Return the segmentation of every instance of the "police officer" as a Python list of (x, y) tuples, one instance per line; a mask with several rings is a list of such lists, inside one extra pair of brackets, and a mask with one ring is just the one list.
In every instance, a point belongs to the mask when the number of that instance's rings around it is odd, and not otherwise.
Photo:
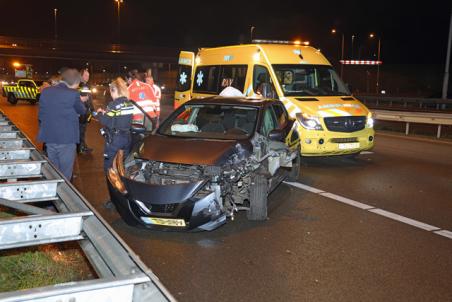
[(124, 150), (125, 157), (129, 153), (131, 145), (131, 133), (130, 131), (134, 106), (129, 100), (129, 95), (126, 83), (122, 78), (118, 78), (110, 84), (110, 92), (112, 100), (108, 105), (106, 110), (99, 108), (97, 111), (97, 117), (100, 123), (104, 126), (101, 130), (101, 132), (105, 138), (104, 153), (104, 170), (106, 173), (112, 165), (113, 160), (116, 154), (120, 149)]
[(86, 110), (86, 114), (80, 115), (79, 120), (80, 143), (77, 147), (79, 153), (91, 152), (93, 150), (87, 146), (85, 137), (86, 135), (86, 128), (92, 117), (92, 113), (94, 110), (92, 98), (91, 90), (88, 84), (90, 74), (87, 68), (80, 69), (81, 79), (80, 85), (79, 87), (81, 96), (88, 96), (88, 101), (84, 103)]

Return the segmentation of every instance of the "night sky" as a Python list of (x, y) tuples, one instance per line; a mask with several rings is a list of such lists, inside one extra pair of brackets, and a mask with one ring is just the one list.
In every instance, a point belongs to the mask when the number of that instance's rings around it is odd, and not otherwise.
[[(195, 49), (199, 47), (215, 46), (248, 42), (250, 25), (255, 26), (255, 38), (272, 39), (296, 39), (309, 40), (313, 46), (317, 47), (334, 56), (339, 52), (340, 41), (339, 36), (332, 36), (330, 31), (333, 27), (345, 33), (346, 43), (346, 58), (350, 57), (351, 34), (355, 34), (359, 37), (355, 42), (355, 55), (360, 47), (362, 58), (371, 56), (376, 49), (376, 40), (372, 41), (367, 38), (368, 33), (373, 32), (382, 37), (382, 60), (390, 64), (405, 64), (409, 63), (442, 64), (445, 59), (451, 5), (451, 1), (347, 1), (288, 1), (284, 0), (266, 1), (167, 1), (154, 1), (124, 0), (121, 11), (122, 42), (130, 44)], [(59, 38), (64, 40), (115, 42), (117, 25), (115, 1), (111, 0), (53, 1), (49, 0), (29, 1), (10, 1), (1, 1), (0, 34), (24, 37), (45, 38), (53, 38), (53, 8), (59, 8), (58, 17)]]

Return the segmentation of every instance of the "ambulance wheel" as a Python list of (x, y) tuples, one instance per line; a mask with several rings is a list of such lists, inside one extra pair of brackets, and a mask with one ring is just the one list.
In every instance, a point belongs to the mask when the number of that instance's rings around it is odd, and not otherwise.
[(8, 96), (8, 102), (12, 104), (17, 104), (18, 100), (17, 99), (14, 95), (15, 94), (10, 93)]

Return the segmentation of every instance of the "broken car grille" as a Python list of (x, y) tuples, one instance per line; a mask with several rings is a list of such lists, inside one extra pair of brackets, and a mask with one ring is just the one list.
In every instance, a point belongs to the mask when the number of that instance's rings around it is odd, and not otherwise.
[(178, 203), (173, 203), (171, 204), (152, 204), (150, 208), (151, 212), (156, 213), (171, 213), (175, 211), (178, 205)]

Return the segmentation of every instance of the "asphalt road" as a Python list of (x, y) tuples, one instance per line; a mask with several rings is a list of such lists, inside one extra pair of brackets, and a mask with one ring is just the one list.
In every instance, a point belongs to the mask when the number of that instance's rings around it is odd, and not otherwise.
[[(102, 138), (98, 132), (99, 126), (94, 122), (89, 125), (88, 144), (96, 150), (88, 155), (78, 155), (74, 182), (77, 187), (154, 272), (179, 301), (452, 301), (452, 234), (446, 231), (452, 231), (452, 144), (378, 133), (373, 153), (362, 154), (356, 161), (339, 158), (312, 159), (305, 162), (299, 182), (293, 185), (283, 184), (270, 195), (269, 220), (264, 222), (248, 222), (243, 212), (222, 227), (212, 232), (192, 233), (163, 232), (135, 229), (126, 225), (115, 211), (104, 208), (103, 203), (109, 198), (102, 170)], [(37, 106), (20, 103), (13, 107), (1, 99), (0, 106), (13, 121), (34, 139), (37, 132)]]

